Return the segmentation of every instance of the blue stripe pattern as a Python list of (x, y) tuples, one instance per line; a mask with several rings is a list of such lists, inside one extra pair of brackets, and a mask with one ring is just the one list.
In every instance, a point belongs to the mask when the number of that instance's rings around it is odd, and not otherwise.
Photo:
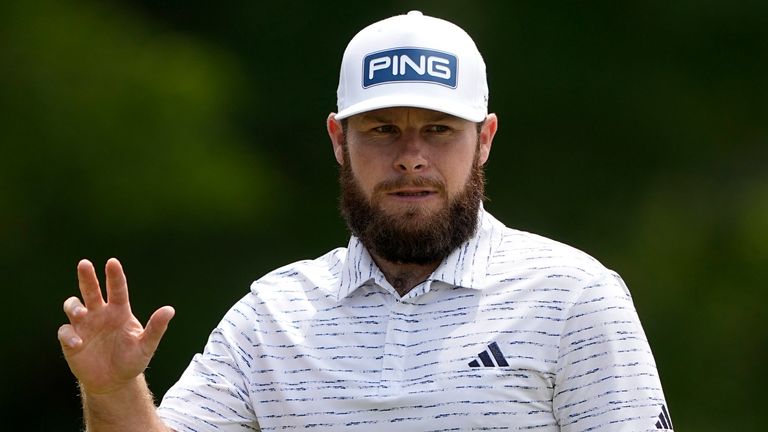
[(655, 363), (627, 289), (620, 277), (581, 251), (539, 236), (507, 228), (482, 209), (478, 234), (446, 259), (429, 279), (401, 298), (383, 276), (357, 238), (351, 238), (347, 248), (338, 248), (315, 260), (301, 261), (276, 270), (253, 283), (250, 293), (234, 305), (211, 335), (203, 353), (196, 355), (178, 383), (167, 392), (158, 411), (167, 424), (179, 432), (218, 431), (336, 430), (383, 431), (391, 429), (421, 431), (494, 430), (547, 432), (564, 431), (652, 431), (659, 420), (659, 407), (665, 404)]

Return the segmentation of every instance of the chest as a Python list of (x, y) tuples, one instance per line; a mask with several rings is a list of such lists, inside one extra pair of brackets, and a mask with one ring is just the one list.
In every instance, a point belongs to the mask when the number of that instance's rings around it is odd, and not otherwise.
[(428, 293), (416, 303), (397, 302), (383, 295), (370, 294), (354, 297), (344, 304), (321, 308), (292, 328), (260, 333), (255, 355), (258, 374), (252, 381), (250, 392), (255, 411), (263, 429), (312, 424), (333, 429), (358, 427), (368, 430), (381, 430), (394, 423), (408, 425), (408, 430), (447, 430), (495, 427), (510, 430), (536, 425), (546, 431), (556, 427), (551, 410), (558, 345), (559, 316), (556, 309), (547, 309), (539, 302), (516, 296), (489, 296), (474, 290), (457, 290), (448, 294)]

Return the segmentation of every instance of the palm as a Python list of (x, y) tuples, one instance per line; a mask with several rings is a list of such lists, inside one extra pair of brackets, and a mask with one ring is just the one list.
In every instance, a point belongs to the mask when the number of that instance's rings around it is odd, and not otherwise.
[(116, 389), (142, 373), (147, 366), (173, 314), (172, 308), (168, 307), (158, 309), (149, 321), (146, 330), (132, 313), (129, 304), (127, 286), (122, 268), (117, 260), (110, 260), (107, 264), (107, 302), (104, 301), (93, 267), (84, 260), (78, 267), (80, 289), (84, 302), (84, 308), (77, 298), (69, 298), (65, 304), (65, 310), (70, 319), (70, 324), (61, 327), (60, 336), (65, 356), (72, 371), (86, 390), (95, 393), (105, 393)]
[(83, 340), (82, 348), (68, 357), (71, 368), (76, 376), (81, 377), (82, 385), (95, 389), (109, 387), (111, 380), (124, 381), (142, 372), (147, 365), (151, 354), (147, 356), (142, 352), (140, 344), (140, 336), (143, 331), (143, 327), (129, 311), (128, 316), (122, 311), (116, 311), (112, 305), (108, 305), (98, 310), (89, 313), (88, 319), (78, 325), (74, 325), (75, 330)]

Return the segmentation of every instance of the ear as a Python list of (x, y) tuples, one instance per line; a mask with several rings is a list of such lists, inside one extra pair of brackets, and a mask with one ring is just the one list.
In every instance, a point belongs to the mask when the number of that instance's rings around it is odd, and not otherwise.
[(331, 112), (327, 119), (327, 131), (333, 147), (334, 156), (339, 164), (342, 165), (344, 160), (343, 154), (344, 136), (344, 132), (340, 121), (335, 118), (336, 113)]
[(483, 166), (488, 160), (494, 137), (498, 129), (498, 120), (495, 114), (491, 113), (486, 118), (481, 128), (479, 136), (479, 155), (478, 162)]

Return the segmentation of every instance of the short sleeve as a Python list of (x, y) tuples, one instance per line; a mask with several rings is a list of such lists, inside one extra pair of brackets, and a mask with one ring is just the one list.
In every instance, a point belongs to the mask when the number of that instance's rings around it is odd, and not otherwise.
[(560, 340), (553, 404), (554, 412), (562, 432), (606, 431), (649, 432), (672, 429), (654, 359), (627, 287), (618, 275), (612, 272), (606, 272), (588, 283), (579, 291), (566, 316)]
[(232, 319), (238, 315), (236, 304), (210, 336), (203, 353), (196, 355), (177, 383), (167, 391), (158, 409), (158, 414), (168, 426), (179, 432), (201, 432), (206, 431), (231, 432), (260, 431), (248, 393), (248, 383), (245, 372), (249, 360), (246, 353), (238, 347), (241, 342), (236, 331), (236, 326)]

